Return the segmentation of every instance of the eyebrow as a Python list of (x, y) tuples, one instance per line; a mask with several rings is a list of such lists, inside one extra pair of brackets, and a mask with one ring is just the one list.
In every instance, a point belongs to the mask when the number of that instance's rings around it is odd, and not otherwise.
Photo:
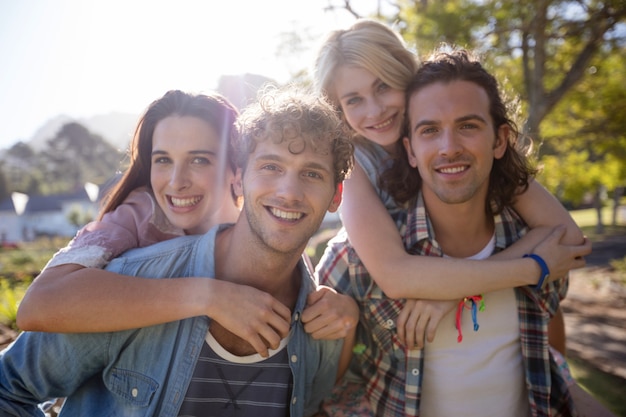
[[(344, 96), (339, 97), (339, 100), (342, 100), (346, 98), (358, 95), (358, 93), (356, 92), (349, 92), (343, 95)], [(373, 87), (382, 82), (383, 81), (379, 78), (376, 78), (369, 87)]]
[[(189, 154), (196, 155), (217, 155), (217, 151), (207, 150), (193, 150), (188, 152)], [(164, 150), (158, 150), (158, 149), (152, 151), (152, 155), (165, 155), (170, 153)]]
[[(485, 118), (477, 114), (470, 114), (458, 118), (453, 121), (456, 123), (464, 122), (472, 120), (479, 121), (487, 125)], [(421, 120), (413, 127), (413, 132), (422, 126), (437, 125), (439, 122), (435, 120)]]
[[(264, 162), (268, 161), (281, 162), (285, 161), (285, 158), (278, 155), (272, 154), (262, 154), (255, 159), (258, 161)], [(331, 172), (333, 171), (326, 166), (317, 162), (309, 161), (305, 164), (305, 168), (318, 170), (327, 172)]]

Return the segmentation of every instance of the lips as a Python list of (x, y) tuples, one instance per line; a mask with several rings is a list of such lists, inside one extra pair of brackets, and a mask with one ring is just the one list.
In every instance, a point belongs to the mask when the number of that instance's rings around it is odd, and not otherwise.
[(170, 196), (168, 199), (171, 205), (174, 207), (182, 208), (189, 207), (196, 205), (202, 198), (197, 196), (191, 197), (187, 197), (183, 198)]
[(394, 120), (394, 117), (392, 117), (386, 120), (381, 123), (374, 125), (371, 126), (371, 128), (378, 130), (380, 130), (386, 128), (392, 124)]
[(440, 168), (436, 171), (445, 174), (456, 174), (465, 171), (467, 168), (467, 166), (456, 166), (452, 167)]
[(281, 219), (290, 221), (294, 221), (298, 220), (303, 217), (304, 214), (300, 212), (286, 211), (284, 211), (274, 207), (270, 207), (269, 210), (274, 216)]

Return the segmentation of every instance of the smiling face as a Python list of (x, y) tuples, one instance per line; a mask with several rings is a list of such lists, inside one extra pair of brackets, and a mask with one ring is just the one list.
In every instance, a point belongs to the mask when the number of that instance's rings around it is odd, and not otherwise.
[(298, 138), (276, 144), (270, 139), (258, 142), (254, 151), (249, 155), (245, 171), (238, 170), (235, 182), (235, 191), (244, 197), (244, 216), (239, 220), (247, 223), (255, 240), (271, 251), (286, 254), (302, 253), (311, 237), (318, 229), (327, 211), (335, 212), (341, 201), (341, 189), (335, 187), (333, 168), (333, 154), (328, 147), (314, 151), (307, 142), (304, 151), (296, 154), (289, 151), (290, 147), (302, 149), (302, 138)]
[(391, 87), (378, 78), (371, 72), (363, 68), (345, 65), (338, 68), (335, 76), (334, 87), (334, 94), (340, 105), (347, 122), (359, 135), (380, 145), (390, 152), (394, 150), (394, 144), (399, 140), (402, 130), (403, 117), (405, 106), (404, 92)]
[(508, 131), (508, 125), (503, 125), (497, 129), (497, 138), (489, 110), (489, 99), (485, 91), (475, 83), (464, 81), (453, 81), (449, 83), (433, 83), (419, 90), (410, 97), (409, 105), (410, 139), (404, 138), (404, 144), (408, 154), (410, 164), (418, 169), (422, 180), (422, 189), (425, 201), (430, 201), (431, 205), (440, 202), (447, 204), (459, 204), (469, 202), (485, 205), (493, 161), (502, 157), (506, 151)]
[(151, 184), (157, 202), (171, 223), (176, 226), (185, 230), (187, 234), (197, 234), (207, 232), (214, 224), (234, 220), (227, 210), (234, 210), (235, 206), (230, 193), (230, 185), (234, 176), (230, 169), (226, 168), (227, 162), (221, 160), (220, 143), (218, 135), (214, 128), (202, 119), (188, 116), (169, 116), (158, 122), (154, 130), (152, 141)]

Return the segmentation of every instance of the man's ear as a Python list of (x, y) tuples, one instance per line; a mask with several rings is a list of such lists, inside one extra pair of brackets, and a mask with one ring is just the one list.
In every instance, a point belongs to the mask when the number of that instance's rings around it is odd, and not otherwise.
[(417, 168), (417, 159), (415, 155), (411, 146), (410, 138), (408, 137), (404, 137), (403, 140), (403, 144), (405, 148), (408, 157), (408, 161), (411, 167), (416, 168)]
[(337, 211), (342, 201), (343, 183), (344, 182), (337, 184), (336, 190), (330, 205), (328, 209), (329, 212), (333, 213)]
[(238, 197), (243, 197), (242, 175), (242, 170), (241, 168), (237, 168), (237, 169), (234, 176), (232, 184), (234, 193)]
[(503, 157), (507, 149), (509, 134), (510, 136), (510, 126), (507, 124), (503, 124), (497, 129), (497, 134), (494, 145), (494, 158), (499, 159)]

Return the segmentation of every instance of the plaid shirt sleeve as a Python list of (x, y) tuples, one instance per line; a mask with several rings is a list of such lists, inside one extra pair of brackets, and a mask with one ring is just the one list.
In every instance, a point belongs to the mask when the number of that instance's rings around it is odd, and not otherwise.
[[(566, 295), (568, 287), (568, 276), (549, 283), (544, 288), (537, 290), (533, 286), (517, 287), (516, 292), (520, 323), (520, 337), (532, 415), (539, 417), (571, 416), (576, 415), (567, 385), (549, 349), (548, 338), (548, 323), (559, 307), (561, 301)], [(497, 218), (496, 227), (506, 241), (504, 248), (521, 237), (527, 229), (521, 218), (512, 209), (506, 209)]]

